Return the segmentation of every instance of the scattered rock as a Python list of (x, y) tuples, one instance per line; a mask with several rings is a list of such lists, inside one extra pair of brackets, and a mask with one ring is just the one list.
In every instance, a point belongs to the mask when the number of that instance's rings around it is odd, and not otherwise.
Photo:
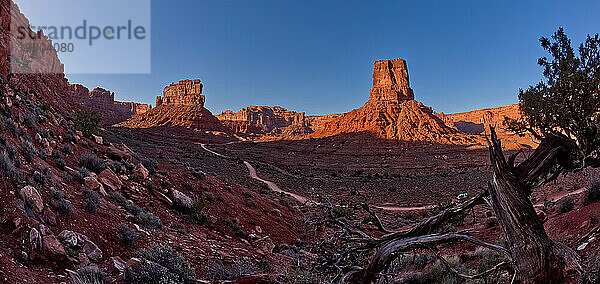
[(266, 236), (254, 242), (254, 245), (261, 250), (268, 253), (272, 253), (275, 247), (275, 245), (269, 236)]
[(149, 175), (149, 171), (140, 163), (139, 163), (134, 167), (133, 171), (135, 175), (143, 181), (147, 179)]
[(166, 203), (170, 206), (173, 206), (173, 201), (164, 194), (161, 192), (153, 188), (151, 188), (150, 191), (158, 198), (162, 201)]
[(103, 138), (100, 136), (99, 136), (92, 134), (92, 137), (96, 143), (102, 145), (103, 143)]
[(109, 158), (113, 159), (114, 160), (125, 160), (130, 157), (130, 153), (120, 150), (118, 148), (113, 145), (112, 145), (106, 150), (108, 150), (107, 154)]
[(50, 208), (46, 207), (43, 212), (42, 219), (41, 217), (42, 222), (43, 222), (52, 226), (56, 226), (57, 224), (57, 217), (56, 215)]
[(102, 252), (96, 244), (91, 241), (87, 240), (89, 241), (86, 241), (83, 247), (83, 252), (88, 256), (91, 261), (96, 262), (97, 262), (102, 259), (103, 254)]
[(123, 184), (119, 177), (114, 173), (110, 167), (108, 167), (98, 175), (98, 181), (107, 186), (110, 190), (114, 191), (118, 191), (123, 185)]
[(24, 202), (36, 212), (38, 213), (42, 213), (44, 208), (44, 205), (42, 197), (38, 191), (32, 186), (26, 186), (20, 190), (19, 193)]
[(30, 231), (29, 238), (29, 242), (31, 247), (31, 251), (41, 251), (42, 249), (42, 239), (40, 234), (38, 230), (34, 228), (33, 227)]
[(51, 260), (60, 261), (66, 258), (66, 253), (64, 249), (64, 248), (56, 237), (52, 235), (48, 235), (43, 237), (43, 251), (46, 256)]
[(176, 207), (183, 208), (191, 208), (193, 203), (193, 200), (189, 197), (183, 193), (177, 190), (173, 190), (172, 192), (172, 196), (173, 202)]
[(84, 178), (84, 186), (87, 188), (94, 190), (98, 189), (101, 185), (96, 178), (92, 177), (93, 176), (89, 176)]
[(118, 256), (114, 257), (111, 257), (111, 260), (113, 264), (114, 269), (122, 273), (125, 269), (126, 268), (126, 264), (123, 259), (122, 259)]
[(130, 260), (126, 262), (125, 267), (126, 268), (128, 268), (139, 265), (141, 262), (141, 260), (137, 258), (131, 258)]
[(62, 242), (65, 246), (72, 248), (77, 247), (78, 243), (80, 240), (80, 238), (77, 233), (67, 230), (63, 230), (58, 236), (58, 237)]
[(85, 253), (79, 253), (78, 256), (79, 267), (86, 267), (90, 265), (90, 261), (88, 257)]

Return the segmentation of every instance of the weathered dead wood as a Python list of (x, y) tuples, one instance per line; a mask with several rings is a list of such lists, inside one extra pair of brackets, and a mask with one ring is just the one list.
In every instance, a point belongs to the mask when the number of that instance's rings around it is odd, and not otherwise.
[(539, 149), (528, 159), (516, 168), (506, 162), (498, 139), (493, 128), (491, 128), (491, 138), (489, 150), (493, 173), (493, 178), (488, 187), (491, 203), (504, 234), (507, 247), (515, 264), (518, 279), (525, 283), (562, 283), (576, 274), (581, 275), (581, 266), (577, 254), (569, 248), (550, 239), (537, 215), (529, 197), (531, 185), (542, 179), (547, 175), (554, 176), (557, 171), (553, 173), (552, 167), (564, 162), (569, 150), (563, 139), (550, 138), (541, 143)]

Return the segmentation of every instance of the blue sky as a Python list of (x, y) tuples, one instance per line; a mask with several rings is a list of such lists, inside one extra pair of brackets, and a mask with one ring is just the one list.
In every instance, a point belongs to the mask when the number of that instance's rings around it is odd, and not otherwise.
[(229, 108), (235, 111), (249, 105), (278, 105), (309, 114), (341, 113), (362, 106), (369, 96), (373, 62), (380, 59), (403, 58), (407, 60), (411, 82), (417, 100), (447, 113), (516, 103), (518, 90), (540, 80), (540, 70), (536, 64), (537, 58), (544, 54), (538, 42), (539, 36), (550, 35), (561, 25), (577, 44), (588, 34), (600, 32), (600, 1), (331, 1), (327, 0), (303, 1), (271, 0), (262, 1), (204, 0), (170, 1), (152, 0), (151, 74), (129, 75), (67, 75), (70, 81), (91, 87), (102, 86), (115, 92), (118, 100), (152, 103), (166, 85), (179, 79), (200, 78), (205, 83), (206, 107), (216, 114)]

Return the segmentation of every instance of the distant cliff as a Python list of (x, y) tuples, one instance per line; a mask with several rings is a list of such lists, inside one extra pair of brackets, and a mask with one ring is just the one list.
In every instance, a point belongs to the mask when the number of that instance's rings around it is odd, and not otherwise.
[(88, 88), (79, 84), (70, 84), (71, 95), (75, 101), (90, 109), (98, 111), (103, 114), (103, 124), (108, 125), (113, 125), (125, 121), (134, 115), (144, 113), (148, 111), (152, 108), (151, 105), (131, 102), (122, 102), (114, 100), (114, 93), (99, 87), (90, 91)]

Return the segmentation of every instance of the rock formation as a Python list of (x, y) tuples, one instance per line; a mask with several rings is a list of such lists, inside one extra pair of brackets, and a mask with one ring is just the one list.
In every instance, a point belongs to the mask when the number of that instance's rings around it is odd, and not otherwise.
[(405, 60), (401, 59), (395, 59), (391, 60), (375, 61), (373, 69), (373, 87), (370, 92), (370, 96), (369, 101), (387, 101), (396, 102), (415, 99), (414, 98), (413, 90), (410, 88), (409, 83), (408, 68)]
[(242, 109), (238, 112), (226, 111), (216, 117), (222, 122), (222, 123), (238, 133), (249, 135), (263, 135), (286, 138), (301, 136), (314, 132), (309, 126), (305, 114), (292, 111), (279, 107), (257, 106), (251, 106)]
[(226, 131), (230, 132), (228, 128), (224, 127), (216, 117), (208, 110), (204, 108), (205, 96), (201, 94), (203, 86), (200, 80), (183, 80), (178, 83), (174, 83), (164, 88), (162, 97), (157, 97), (156, 106), (149, 111), (135, 115), (128, 120), (117, 125), (132, 128), (146, 128), (162, 126), (177, 126), (203, 130), (218, 131)]
[(427, 141), (441, 143), (466, 144), (473, 142), (471, 138), (460, 133), (455, 129), (447, 126), (441, 119), (434, 115), (432, 109), (414, 100), (414, 94), (409, 84), (408, 69), (405, 61), (400, 59), (384, 60), (375, 62), (373, 74), (373, 85), (369, 99), (363, 107), (344, 114), (338, 118), (324, 123), (323, 129), (317, 132), (312, 136), (319, 137), (336, 135), (346, 133), (370, 133), (380, 138), (413, 141)]
[(461, 132), (469, 134), (481, 134), (491, 125), (496, 127), (498, 132), (502, 134), (503, 122), (506, 116), (507, 117), (514, 119), (520, 118), (519, 103), (505, 106), (483, 109), (460, 113), (450, 114), (441, 113), (436, 115), (439, 117), (448, 125), (455, 128)]
[(199, 79), (193, 80), (182, 80), (177, 83), (173, 83), (170, 85), (164, 88), (163, 97), (157, 97), (156, 102), (156, 106), (159, 106), (163, 104), (170, 105), (181, 105), (185, 106), (192, 105), (200, 106), (204, 107), (205, 100), (205, 96), (202, 95), (203, 85)]
[(71, 95), (75, 101), (90, 109), (98, 111), (103, 114), (103, 124), (107, 124), (110, 125), (125, 121), (134, 115), (144, 113), (148, 111), (152, 108), (150, 105), (131, 102), (122, 102), (114, 100), (114, 93), (99, 87), (90, 91), (84, 86), (77, 84), (71, 84)]

